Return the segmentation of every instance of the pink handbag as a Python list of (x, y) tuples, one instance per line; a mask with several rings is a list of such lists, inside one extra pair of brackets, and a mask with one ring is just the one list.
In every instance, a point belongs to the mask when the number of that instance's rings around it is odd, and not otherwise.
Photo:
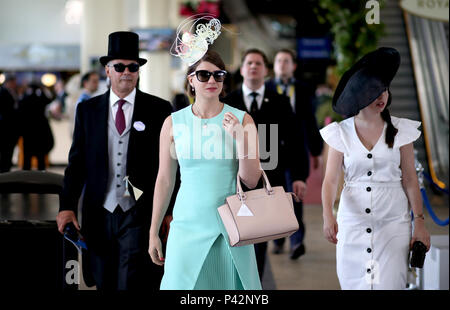
[(271, 187), (266, 174), (262, 170), (264, 188), (252, 190), (245, 192), (242, 189), (239, 174), (237, 176), (236, 194), (226, 198), (226, 203), (218, 208), (218, 211), (229, 237), (230, 246), (241, 246), (268, 241), (289, 236), (299, 229), (299, 225), (294, 212), (292, 198), (298, 199), (294, 193), (286, 193), (282, 186)]

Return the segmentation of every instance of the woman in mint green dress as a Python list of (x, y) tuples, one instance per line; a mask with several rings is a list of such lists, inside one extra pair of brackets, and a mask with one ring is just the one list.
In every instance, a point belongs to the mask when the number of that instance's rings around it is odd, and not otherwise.
[[(225, 66), (219, 55), (209, 50), (203, 57), (189, 68), (187, 74), (189, 91), (195, 98), (195, 103), (174, 113), (166, 119), (161, 131), (160, 144), (160, 165), (154, 193), (152, 222), (150, 232), (149, 252), (153, 262), (159, 265), (164, 265), (164, 274), (161, 284), (161, 290), (189, 290), (193, 289), (214, 290), (257, 290), (261, 288), (253, 245), (238, 247), (230, 247), (227, 234), (216, 208), (225, 203), (225, 198), (236, 192), (236, 178), (237, 172), (246, 186), (252, 189), (256, 186), (261, 175), (256, 128), (252, 118), (245, 112), (231, 107), (219, 101), (219, 96), (223, 90), (223, 81), (226, 75)], [(170, 225), (165, 259), (158, 233), (171, 198), (176, 176), (177, 162), (180, 164), (181, 184), (173, 211), (173, 219)]]

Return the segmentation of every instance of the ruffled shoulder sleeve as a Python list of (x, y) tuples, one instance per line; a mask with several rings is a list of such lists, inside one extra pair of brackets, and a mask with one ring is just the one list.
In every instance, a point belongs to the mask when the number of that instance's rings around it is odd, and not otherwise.
[(340, 152), (345, 153), (345, 146), (342, 140), (340, 126), (340, 124), (336, 122), (333, 122), (320, 130), (320, 133), (324, 141), (330, 146)]
[(398, 133), (395, 137), (394, 144), (394, 148), (400, 148), (400, 147), (413, 142), (419, 138), (421, 134), (420, 130), (417, 129), (421, 126), (421, 122), (407, 119), (405, 118), (399, 118), (391, 116), (391, 120), (393, 125), (398, 129)]

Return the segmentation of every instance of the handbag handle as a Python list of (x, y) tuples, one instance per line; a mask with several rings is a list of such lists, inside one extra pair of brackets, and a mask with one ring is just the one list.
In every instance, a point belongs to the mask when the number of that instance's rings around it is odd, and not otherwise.
[[(241, 200), (242, 201), (246, 199), (246, 197), (245, 193), (242, 188), (241, 183), (241, 179), (239, 175), (239, 173), (237, 173), (237, 183), (236, 187), (237, 193), (236, 193), (240, 201)], [(267, 176), (264, 170), (261, 169), (262, 173), (263, 181), (263, 187), (265, 188), (268, 195), (272, 195), (273, 194), (273, 190), (271, 186)]]

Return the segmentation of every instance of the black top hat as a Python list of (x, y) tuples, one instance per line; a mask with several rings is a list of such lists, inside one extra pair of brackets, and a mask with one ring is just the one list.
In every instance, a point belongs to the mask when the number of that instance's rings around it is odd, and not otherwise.
[(332, 104), (334, 111), (340, 114), (348, 116), (354, 116), (362, 109), (370, 104), (389, 88), (390, 84), (398, 69), (400, 64), (400, 55), (396, 49), (387, 47), (382, 47), (365, 55), (347, 71), (343, 75), (339, 82), (334, 94)]
[(111, 60), (115, 59), (119, 59), (136, 60), (139, 64), (141, 66), (147, 62), (147, 60), (139, 57), (139, 35), (133, 32), (119, 31), (118, 32), (114, 32), (109, 35), (108, 51), (108, 55), (100, 57), (100, 63), (104, 66)]

